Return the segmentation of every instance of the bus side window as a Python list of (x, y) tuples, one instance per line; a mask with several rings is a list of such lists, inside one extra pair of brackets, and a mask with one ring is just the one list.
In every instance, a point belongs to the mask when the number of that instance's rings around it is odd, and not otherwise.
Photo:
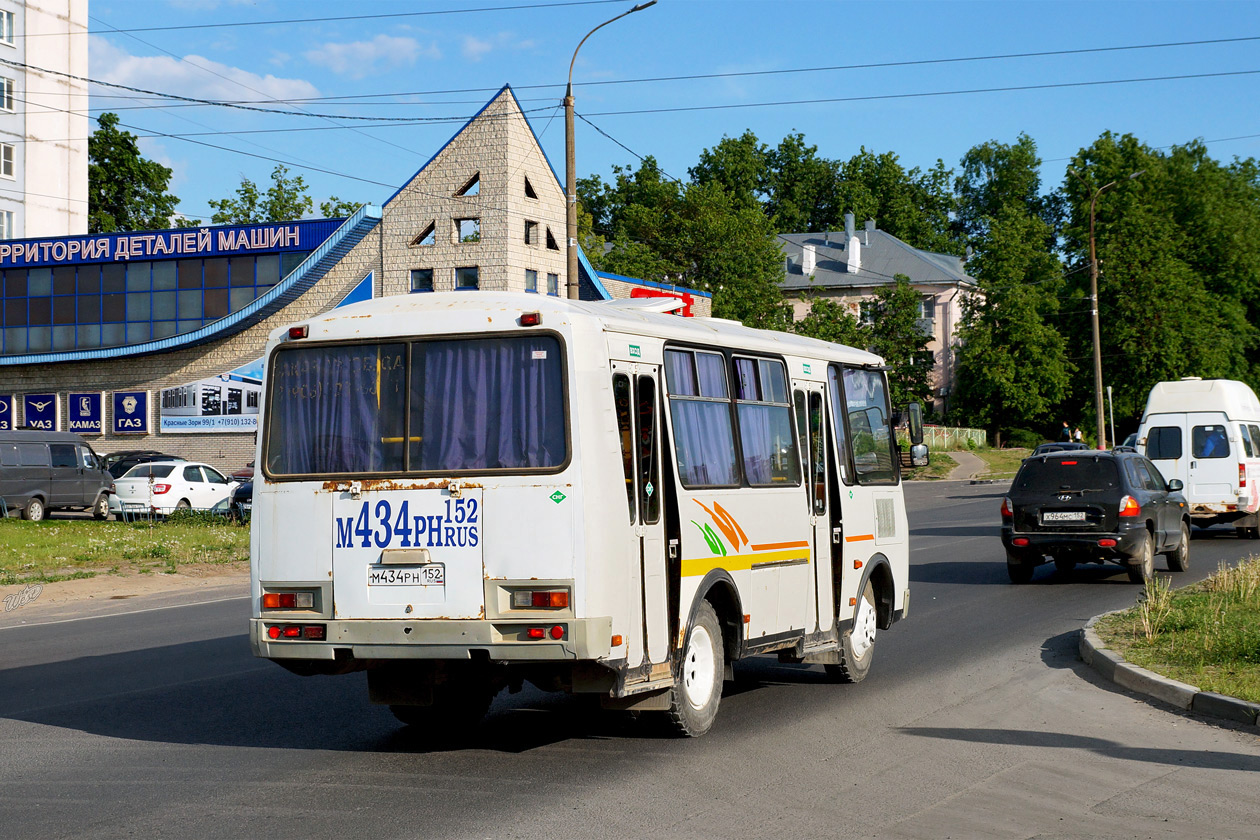
[(652, 524), (658, 521), (660, 510), (660, 486), (656, 439), (657, 425), (657, 405), (655, 380), (647, 376), (639, 376), (638, 380), (637, 397), (637, 407), (639, 422), (639, 500), (644, 524)]
[(629, 378), (624, 374), (618, 373), (613, 376), (614, 403), (622, 455), (624, 476), (629, 508), (629, 517), (632, 524), (635, 519), (634, 452), (630, 405), (631, 399)]
[(809, 433), (812, 469), (812, 485), (814, 489), (814, 511), (819, 514), (826, 513), (826, 444), (823, 425), (823, 410), (821, 396), (815, 392), (810, 394)]
[(844, 485), (853, 485), (852, 459), (844, 424), (846, 414), (839, 379), (838, 366), (830, 365), (828, 369), (828, 392), (831, 404), (832, 425), (840, 479)]
[[(808, 421), (805, 395), (801, 390), (795, 390), (793, 398), (794, 410), (800, 449), (805, 454), (802, 460), (808, 473), (812, 468), (807, 458), (815, 455), (809, 443)], [(817, 504), (814, 494), (814, 490), (807, 481), (807, 496), (811, 508)]]

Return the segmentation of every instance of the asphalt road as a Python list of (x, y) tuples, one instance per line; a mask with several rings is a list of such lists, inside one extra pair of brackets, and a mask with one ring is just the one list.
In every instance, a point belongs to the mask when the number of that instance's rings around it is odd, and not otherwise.
[[(828, 683), (820, 667), (783, 666), (767, 656), (739, 664), (712, 733), (691, 742), (658, 737), (627, 715), (595, 712), (581, 700), (529, 691), (497, 700), (482, 730), (452, 748), (431, 752), (422, 732), (399, 726), (387, 710), (367, 703), (364, 675), (303, 679), (251, 657), (243, 631), (248, 608), (244, 598), (0, 630), (0, 837), (447, 838), (1030, 838), (1260, 838), (1260, 738), (1153, 704), (1102, 682), (1075, 658), (1077, 631), (1091, 615), (1132, 604), (1138, 592), (1118, 567), (1081, 569), (1067, 581), (1045, 566), (1028, 587), (1008, 584), (996, 528), (1001, 487), (945, 482), (908, 485), (913, 540), (911, 616), (880, 636), (872, 674), (855, 687)], [(1254, 547), (1225, 533), (1195, 535), (1188, 582)]]

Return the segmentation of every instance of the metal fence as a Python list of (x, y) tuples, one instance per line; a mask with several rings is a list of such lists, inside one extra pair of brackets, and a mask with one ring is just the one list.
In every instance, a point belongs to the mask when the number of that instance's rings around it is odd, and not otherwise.
[[(931, 450), (942, 451), (980, 448), (986, 445), (987, 439), (986, 433), (983, 429), (961, 428), (930, 425), (924, 425), (924, 442)], [(904, 445), (908, 445), (908, 437), (905, 430), (899, 430), (898, 437)]]

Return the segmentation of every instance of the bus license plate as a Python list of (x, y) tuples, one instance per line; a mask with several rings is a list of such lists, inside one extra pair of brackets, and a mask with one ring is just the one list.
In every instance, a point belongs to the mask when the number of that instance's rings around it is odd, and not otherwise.
[(1086, 520), (1086, 513), (1083, 511), (1053, 511), (1042, 513), (1042, 522), (1082, 522)]
[(445, 583), (443, 563), (433, 563), (416, 567), (368, 567), (368, 586), (441, 586)]

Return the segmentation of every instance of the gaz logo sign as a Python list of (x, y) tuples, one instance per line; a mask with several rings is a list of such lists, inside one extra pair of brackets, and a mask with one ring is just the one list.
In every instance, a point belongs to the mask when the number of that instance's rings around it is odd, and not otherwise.
[(87, 434), (98, 435), (103, 433), (103, 393), (72, 393), (68, 395), (69, 423), (69, 431), (81, 434)]
[(149, 391), (129, 391), (127, 392), (114, 392), (112, 401), (113, 413), (113, 422), (112, 429), (115, 434), (146, 434), (150, 433), (149, 412)]
[(50, 431), (58, 431), (59, 407), (57, 394), (27, 394), (23, 396), (25, 424), (28, 428)]

